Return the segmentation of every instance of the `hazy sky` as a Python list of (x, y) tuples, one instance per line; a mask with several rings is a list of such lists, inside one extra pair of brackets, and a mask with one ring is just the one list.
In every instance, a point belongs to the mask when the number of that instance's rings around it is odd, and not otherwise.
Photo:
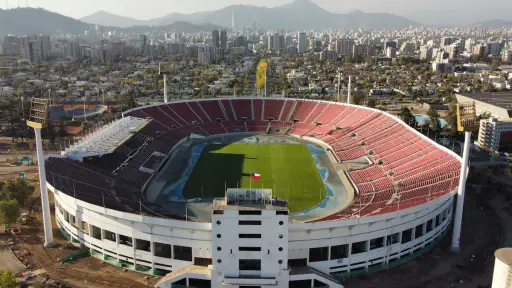
[[(72, 17), (79, 18), (89, 15), (99, 10), (104, 10), (119, 15), (133, 17), (139, 19), (146, 19), (158, 17), (174, 12), (189, 13), (201, 11), (216, 10), (232, 4), (247, 4), (271, 7), (282, 5), (294, 1), (291, 0), (169, 0), (7, 0), (10, 8), (20, 5), (25, 6), (27, 1), (30, 7), (40, 7)], [(455, 10), (464, 9), (464, 13), (482, 11), (479, 9), (495, 9), (499, 11), (512, 11), (512, 0), (488, 0), (484, 1), (474, 0), (466, 0), (463, 5), (458, 1), (434, 0), (427, 1), (405, 0), (312, 0), (323, 8), (332, 12), (350, 12), (354, 10), (361, 10), (365, 12), (388, 12), (401, 15), (424, 10)], [(0, 7), (5, 8), (6, 0), (0, 0)]]

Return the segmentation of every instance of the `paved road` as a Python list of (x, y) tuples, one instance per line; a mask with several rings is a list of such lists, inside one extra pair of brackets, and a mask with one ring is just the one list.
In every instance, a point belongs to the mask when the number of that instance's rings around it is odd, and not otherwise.
[(17, 273), (26, 270), (24, 266), (18, 261), (10, 251), (8, 247), (1, 245), (0, 246), (0, 270), (8, 270), (12, 272)]

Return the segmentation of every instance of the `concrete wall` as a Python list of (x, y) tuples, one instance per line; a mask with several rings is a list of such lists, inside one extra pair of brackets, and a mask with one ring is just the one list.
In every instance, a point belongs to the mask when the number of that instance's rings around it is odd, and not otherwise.
[[(453, 193), (431, 202), (397, 212), (356, 219), (298, 224), (288, 224), (288, 239), (288, 259), (305, 259), (309, 265), (325, 273), (340, 272), (362, 268), (367, 269), (371, 264), (384, 263), (409, 255), (431, 242), (448, 228), (452, 216)], [(216, 247), (212, 240), (212, 223), (198, 223), (142, 216), (108, 209), (87, 203), (55, 190), (49, 184), (49, 189), (53, 191), (57, 205), (56, 217), (65, 230), (87, 247), (108, 256), (153, 268), (175, 271), (193, 264), (193, 262), (154, 256), (153, 246), (155, 242), (192, 248), (192, 257), (213, 258)], [(397, 233), (400, 241), (402, 232), (422, 224), (423, 236), (419, 237), (412, 231), (412, 240), (407, 243), (396, 243), (392, 245), (385, 245), (377, 249), (370, 249), (370, 240), (380, 238)], [(348, 257), (337, 259), (331, 257), (332, 246), (347, 244), (350, 252), (354, 243), (364, 241), (369, 251), (356, 254), (348, 253)], [(152, 252), (142, 251), (119, 243), (119, 234), (151, 242)], [(101, 228), (103, 237), (107, 231), (118, 234), (115, 241), (95, 239), (78, 227), (82, 227), (82, 221), (87, 223), (87, 230), (91, 231), (93, 226)], [(329, 255), (325, 261), (311, 262), (309, 248), (328, 247)], [(76, 217), (75, 227), (65, 219), (66, 212)], [(426, 223), (433, 218), (435, 228), (426, 234)], [(237, 247), (231, 242), (238, 239), (225, 236), (228, 246)], [(269, 229), (265, 235), (272, 236), (277, 230)], [(265, 243), (275, 248), (268, 238)], [(441, 221), (436, 225), (437, 216)], [(60, 207), (65, 213), (61, 215)]]

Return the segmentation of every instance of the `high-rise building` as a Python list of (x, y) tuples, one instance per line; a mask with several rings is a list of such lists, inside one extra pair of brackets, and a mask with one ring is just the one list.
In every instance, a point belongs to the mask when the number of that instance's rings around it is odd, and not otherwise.
[(280, 53), (283, 52), (286, 46), (285, 40), (285, 36), (284, 35), (280, 35), (279, 38), (279, 51)]
[(479, 45), (475, 45), (472, 50), (471, 55), (478, 56), (479, 58), (483, 58), (485, 54), (485, 46), (480, 44)]
[(47, 57), (51, 49), (51, 40), (49, 35), (39, 35), (38, 38), (38, 42), (39, 40), (42, 44), (43, 48), (43, 54), (45, 58)]
[(245, 36), (239, 36), (235, 39), (234, 46), (235, 47), (247, 47), (247, 44)]
[(279, 54), (281, 49), (281, 39), (280, 35), (276, 33), (276, 34), (273, 35), (273, 49), (272, 47), (273, 52)]
[(285, 37), (285, 48), (288, 48), (289, 46), (293, 46), (294, 42), (293, 37), (290, 35), (289, 35)]
[(352, 54), (352, 48), (354, 44), (354, 40), (350, 39), (341, 39), (336, 41), (336, 45), (335, 50), (340, 56), (347, 56)]
[(268, 35), (268, 51), (272, 51), (274, 48), (274, 36), (272, 35)]
[(352, 53), (352, 57), (355, 58), (359, 57), (372, 56), (373, 54), (373, 49), (369, 45), (363, 44), (359, 44), (357, 45), (353, 45)]
[(181, 56), (185, 54), (185, 44), (181, 43), (168, 43), (167, 46), (168, 57), (174, 57)]
[(302, 32), (298, 34), (298, 52), (299, 54), (303, 54), (306, 51), (307, 47), (307, 38), (306, 33)]
[(443, 37), (441, 41), (441, 45), (440, 45), (441, 47), (448, 46), (454, 43), (457, 39), (454, 37)]
[(457, 44), (453, 44), (447, 47), (447, 51), (449, 54), (449, 59), (454, 59), (458, 58), (458, 57), (460, 53), (460, 46), (456, 45)]
[(501, 43), (487, 43), (485, 49), (485, 56), (492, 55), (500, 55), (501, 49)]
[(30, 50), (29, 43), (32, 41), (37, 41), (37, 39), (32, 40), (30, 36), (23, 36), (25, 37), (20, 37), (21, 53), (22, 57), (30, 60)]
[(397, 42), (393, 41), (385, 41), (384, 44), (384, 50), (387, 50), (388, 47), (391, 47), (396, 49), (397, 47)]
[(502, 53), (502, 61), (506, 63), (511, 64), (512, 62), (512, 50), (503, 50)]
[(140, 35), (139, 36), (139, 41), (138, 45), (140, 50), (139, 53), (140, 54), (146, 54), (148, 46), (148, 36), (143, 34), (142, 34)]
[(36, 64), (40, 63), (44, 61), (43, 51), (43, 47), (41, 42), (39, 41), (30, 41), (28, 45), (29, 47), (29, 58), (32, 64)]
[(386, 57), (391, 58), (395, 58), (396, 56), (396, 49), (390, 46), (388, 48), (387, 46), (386, 53)]
[(432, 47), (428, 46), (421, 46), (420, 49), (420, 58), (421, 60), (425, 60), (429, 61), (432, 59), (433, 55), (433, 51)]
[(322, 50), (322, 40), (317, 39), (317, 40), (312, 41), (311, 44), (311, 49), (315, 52), (321, 52)]
[(465, 41), (465, 49), (466, 51), (471, 52), (473, 48), (473, 47), (475, 44), (475, 40), (471, 38), (470, 38)]
[(11, 56), (16, 55), (20, 55), (21, 51), (21, 43), (19, 38), (15, 36), (6, 36), (4, 39), (4, 48), (3, 46), (4, 51), (4, 55), (8, 55)]
[[(80, 59), (82, 56), (81, 48), (79, 42), (75, 41), (69, 41), (71, 42), (67, 42), (62, 46), (63, 52), (63, 56), (67, 58)], [(104, 53), (110, 54), (110, 52), (105, 49), (99, 49), (102, 51), (106, 51), (108, 52), (100, 52), (104, 54), (106, 54)], [(101, 57), (97, 57), (102, 59), (101, 62), (105, 62), (108, 60), (104, 60), (104, 55)]]
[(227, 51), (227, 39), (228, 41), (227, 35), (227, 31), (225, 30), (221, 30), (220, 33), (220, 48), (225, 51), (226, 49)]
[(218, 48), (220, 47), (220, 37), (219, 30), (213, 30), (212, 33), (212, 43), (213, 47)]

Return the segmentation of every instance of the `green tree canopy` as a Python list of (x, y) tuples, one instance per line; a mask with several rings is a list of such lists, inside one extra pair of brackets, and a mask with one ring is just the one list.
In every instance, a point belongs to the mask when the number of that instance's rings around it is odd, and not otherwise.
[(26, 201), (34, 191), (34, 187), (29, 184), (26, 180), (22, 179), (16, 180), (10, 180), (5, 183), (2, 188), (0, 192), (0, 199), (5, 200), (16, 200), (19, 205), (22, 206), (24, 205)]
[(16, 275), (13, 273), (7, 270), (3, 270), (1, 271), (0, 272), (0, 288), (10, 288), (17, 287), (16, 279)]
[(376, 102), (375, 98), (371, 98), (369, 99), (368, 100), (368, 107), (374, 108), (375, 106), (376, 108), (377, 100)]
[(20, 215), (20, 207), (16, 200), (4, 200), (0, 201), (0, 223), (7, 225), (7, 226), (11, 224), (16, 222)]
[(409, 108), (405, 107), (402, 107), (399, 115), (403, 120), (405, 123), (409, 124), (414, 127), (416, 122), (414, 116), (411, 112)]
[(440, 116), (437, 110), (432, 108), (431, 108), (427, 111), (427, 115), (430, 119), (430, 125), (431, 129), (435, 131), (439, 129), (440, 123), (439, 118), (440, 120)]

